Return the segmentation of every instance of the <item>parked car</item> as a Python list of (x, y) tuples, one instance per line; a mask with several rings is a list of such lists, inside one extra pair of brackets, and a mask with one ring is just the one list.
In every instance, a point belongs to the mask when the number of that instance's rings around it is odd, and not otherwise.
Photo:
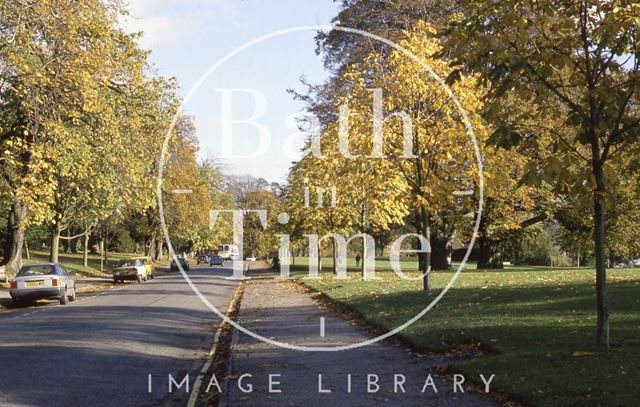
[(65, 304), (76, 299), (76, 294), (75, 273), (66, 271), (59, 263), (36, 263), (23, 266), (14, 278), (10, 281), (10, 295), (15, 303), (19, 303), (24, 300), (29, 300), (53, 298), (58, 298), (61, 304)]
[(131, 280), (140, 282), (145, 281), (154, 277), (153, 266), (148, 258), (142, 257), (138, 258), (128, 258), (119, 260), (113, 272), (113, 279), (114, 283), (123, 282), (126, 280)]
[[(183, 258), (178, 258), (177, 260), (185, 271), (189, 270), (189, 265), (187, 260)], [(177, 263), (175, 259), (171, 261), (170, 270), (171, 271), (179, 271), (179, 268)]]
[(633, 259), (629, 261), (629, 266), (634, 267), (640, 267), (640, 259)]
[(221, 256), (217, 255), (213, 255), (209, 256), (209, 266), (215, 266), (213, 265), (223, 266), (224, 262), (223, 258)]
[(198, 266), (201, 263), (205, 263), (205, 264), (209, 262), (209, 257), (205, 254), (201, 254), (196, 257), (196, 262)]

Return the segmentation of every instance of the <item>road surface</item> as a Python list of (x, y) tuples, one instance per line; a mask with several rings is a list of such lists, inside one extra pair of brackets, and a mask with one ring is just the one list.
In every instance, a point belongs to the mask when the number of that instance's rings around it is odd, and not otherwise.
[[(188, 398), (185, 387), (168, 392), (170, 374), (179, 384), (188, 372), (191, 387), (209, 350), (219, 318), (212, 313), (190, 289), (179, 273), (172, 273), (141, 284), (130, 284), (62, 306), (52, 301), (51, 306), (11, 309), (0, 313), (0, 406), (126, 406), (185, 405)], [(210, 268), (202, 266), (191, 269), (189, 273), (193, 281), (212, 304), (225, 312), (238, 282), (224, 279), (232, 272), (227, 268)], [(151, 375), (151, 385), (149, 393), (149, 375)]]

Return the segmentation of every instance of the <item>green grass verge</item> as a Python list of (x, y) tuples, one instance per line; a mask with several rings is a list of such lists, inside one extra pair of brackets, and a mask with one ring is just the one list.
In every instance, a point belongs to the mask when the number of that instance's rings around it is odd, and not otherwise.
[[(595, 318), (594, 270), (586, 269), (512, 268), (504, 270), (482, 271), (464, 271), (450, 290), (433, 309), (398, 335), (421, 350), (442, 351), (461, 344), (476, 343), (493, 351), (488, 355), (452, 363), (452, 367), (471, 378), (481, 374), (496, 374), (492, 387), (535, 405), (599, 405), (624, 406), (637, 404), (638, 386), (640, 382), (640, 269), (618, 269), (609, 271), (608, 284), (612, 346), (609, 352), (597, 352), (594, 348)], [(434, 272), (433, 279), (435, 288), (429, 295), (421, 291), (421, 281), (403, 281), (392, 273), (380, 273), (377, 281), (360, 281), (358, 273), (350, 273), (348, 280), (334, 280), (332, 273), (322, 273), (319, 280), (302, 280), (307, 286), (324, 293), (327, 297), (356, 311), (367, 321), (388, 330), (401, 325), (426, 307), (452, 277), (452, 272)], [(574, 352), (589, 352), (593, 355), (574, 356)], [(294, 277), (303, 278), (303, 272), (295, 272)]]

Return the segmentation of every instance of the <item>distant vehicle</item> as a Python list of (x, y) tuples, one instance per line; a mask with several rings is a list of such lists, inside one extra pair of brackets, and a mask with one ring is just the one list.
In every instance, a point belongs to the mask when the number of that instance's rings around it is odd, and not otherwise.
[[(189, 265), (187, 260), (183, 258), (178, 258), (177, 260), (185, 271), (189, 270)], [(175, 259), (172, 261), (170, 265), (170, 271), (179, 271), (179, 267), (178, 264)]]
[(222, 246), (221, 244), (218, 253), (218, 255), (222, 257), (225, 260), (236, 260), (240, 258), (239, 250), (237, 245), (231, 244), (223, 244)]
[(23, 266), (14, 278), (10, 281), (10, 295), (15, 303), (19, 303), (24, 300), (30, 300), (52, 298), (58, 298), (61, 304), (66, 304), (70, 301), (75, 301), (76, 297), (76, 286), (74, 278), (75, 272), (68, 272), (58, 263), (36, 263)]
[(153, 266), (148, 258), (142, 257), (137, 258), (120, 259), (113, 272), (113, 279), (114, 283), (123, 282), (126, 280), (138, 281), (138, 283), (154, 278)]
[(247, 261), (253, 262), (257, 260), (256, 259), (255, 257), (247, 257), (246, 260)]
[(212, 255), (210, 256), (209, 257), (209, 265), (212, 266), (216, 265), (221, 266), (223, 266), (224, 262), (223, 258), (221, 256), (217, 255)]
[(640, 267), (640, 258), (638, 259), (633, 259), (629, 261), (629, 266), (634, 267)]
[(614, 265), (614, 268), (624, 268), (628, 267), (628, 264), (623, 262), (619, 263), (618, 263)]
[(205, 254), (201, 254), (196, 257), (196, 262), (198, 266), (201, 263), (208, 263), (209, 259), (209, 257)]

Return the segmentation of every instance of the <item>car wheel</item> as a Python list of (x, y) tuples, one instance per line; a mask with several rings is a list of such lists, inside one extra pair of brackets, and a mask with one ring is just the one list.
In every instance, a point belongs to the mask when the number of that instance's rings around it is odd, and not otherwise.
[(21, 298), (17, 297), (13, 297), (12, 300), (13, 305), (16, 306), (20, 306), (24, 305), (24, 302)]
[(75, 301), (76, 299), (76, 286), (74, 283), (73, 289), (73, 293), (70, 297), (69, 295), (69, 300), (71, 301)]
[(63, 293), (60, 297), (60, 304), (63, 305), (67, 304), (69, 300), (68, 295), (67, 289), (66, 286)]

